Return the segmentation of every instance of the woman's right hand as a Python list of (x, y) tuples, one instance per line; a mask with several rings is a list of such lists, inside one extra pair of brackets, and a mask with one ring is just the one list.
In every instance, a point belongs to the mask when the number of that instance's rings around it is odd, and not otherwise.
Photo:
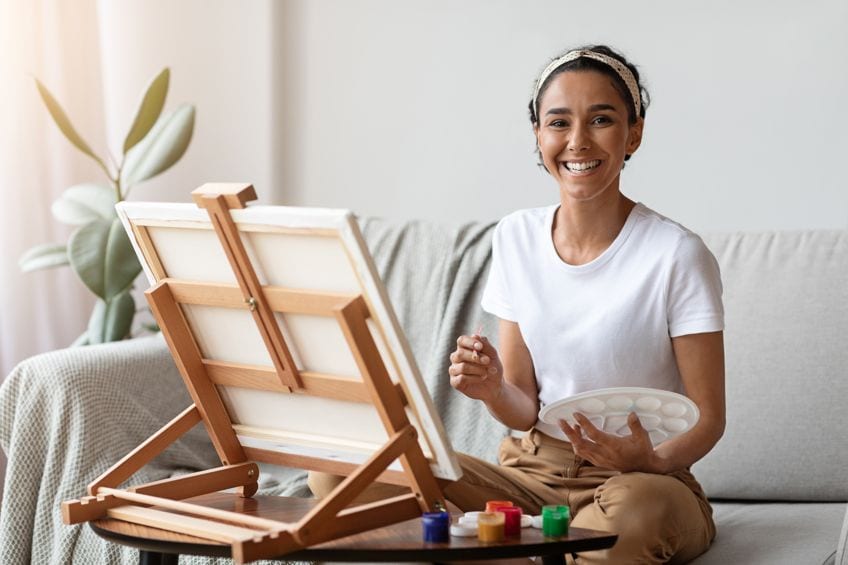
[(487, 403), (496, 400), (500, 395), (504, 386), (503, 373), (503, 367), (497, 351), (485, 337), (476, 334), (460, 336), (457, 340), (457, 348), (450, 356), (451, 364), (449, 368), (449, 373), (452, 387), (471, 398), (483, 401)]

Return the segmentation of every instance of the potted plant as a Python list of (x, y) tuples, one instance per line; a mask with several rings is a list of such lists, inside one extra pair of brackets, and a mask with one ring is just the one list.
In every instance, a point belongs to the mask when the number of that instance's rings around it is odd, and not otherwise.
[(183, 156), (192, 138), (195, 114), (194, 105), (183, 104), (167, 114), (162, 114), (169, 86), (170, 72), (166, 67), (151, 81), (144, 94), (131, 126), (124, 140), (120, 163), (110, 156), (111, 168), (81, 137), (56, 99), (40, 81), (35, 81), (39, 94), (52, 118), (66, 138), (78, 149), (97, 163), (108, 179), (108, 183), (87, 183), (70, 186), (53, 204), (51, 210), (57, 221), (77, 227), (70, 236), (66, 244), (53, 243), (38, 245), (28, 250), (18, 261), (23, 272), (66, 265), (70, 265), (82, 282), (98, 297), (86, 330), (73, 345), (93, 344), (124, 339), (129, 336), (136, 309), (131, 289), (141, 267), (115, 210), (115, 204), (125, 199), (134, 186), (167, 170)]

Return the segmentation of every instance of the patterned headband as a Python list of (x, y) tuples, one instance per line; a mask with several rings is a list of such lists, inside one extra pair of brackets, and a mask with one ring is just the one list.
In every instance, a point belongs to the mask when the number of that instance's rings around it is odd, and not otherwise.
[(633, 100), (636, 113), (635, 115), (639, 118), (641, 109), (641, 99), (638, 85), (633, 74), (629, 68), (620, 61), (607, 55), (588, 50), (573, 50), (560, 57), (549, 64), (542, 73), (536, 85), (533, 97), (533, 106), (538, 120), (538, 98), (540, 89), (549, 76), (558, 68), (564, 64), (582, 57), (589, 58), (603, 63), (612, 68), (617, 73), (627, 86)]

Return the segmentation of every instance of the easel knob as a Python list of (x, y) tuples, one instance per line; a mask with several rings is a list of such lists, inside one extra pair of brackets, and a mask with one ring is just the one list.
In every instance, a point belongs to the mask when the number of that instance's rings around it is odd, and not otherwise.
[(219, 196), (223, 196), (228, 208), (233, 209), (245, 208), (247, 203), (257, 199), (256, 192), (252, 184), (240, 183), (207, 183), (192, 191), (191, 196), (199, 208), (206, 208), (206, 199), (213, 199)]

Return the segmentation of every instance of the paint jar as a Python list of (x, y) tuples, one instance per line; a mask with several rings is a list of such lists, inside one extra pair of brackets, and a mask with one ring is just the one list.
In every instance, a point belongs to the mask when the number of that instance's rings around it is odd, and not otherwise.
[(495, 509), (496, 512), (502, 512), (505, 518), (504, 531), (506, 537), (521, 537), (521, 526), (522, 508), (515, 506), (500, 506)]
[(496, 512), (498, 507), (509, 507), (513, 506), (513, 502), (509, 501), (497, 500), (491, 500), (486, 502), (486, 507), (485, 512)]
[(504, 540), (504, 528), (505, 518), (503, 512), (485, 512), (478, 515), (478, 540), (482, 542), (499, 542)]
[(448, 542), (450, 529), (450, 514), (447, 512), (430, 512), (422, 514), (423, 536), (423, 541), (428, 542)]
[(562, 505), (547, 505), (542, 508), (542, 532), (545, 537), (560, 537), (568, 534), (568, 530), (570, 518), (570, 512), (569, 507)]

